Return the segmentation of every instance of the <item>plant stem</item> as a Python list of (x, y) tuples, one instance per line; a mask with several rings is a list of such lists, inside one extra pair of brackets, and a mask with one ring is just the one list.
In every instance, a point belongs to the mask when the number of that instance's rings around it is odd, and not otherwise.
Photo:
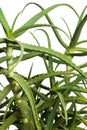
[(9, 57), (10, 56), (11, 57), (8, 61), (7, 59), (7, 67), (9, 72), (9, 76), (11, 76), (13, 73), (13, 68), (12, 70), (13, 62), (13, 55), (12, 57), (13, 54), (13, 50), (11, 46), (10, 47), (10, 43), (8, 44), (7, 45), (7, 56)]
[(19, 86), (18, 86), (16, 81), (10, 78), (9, 77), (11, 77), (14, 73), (13, 64), (14, 66), (13, 61), (13, 48), (12, 48), (10, 43), (7, 43), (7, 56), (10, 57), (8, 56), (12, 57), (8, 60), (7, 61), (7, 66), (9, 73), (8, 75), (8, 79), (10, 83), (12, 86), (12, 90), (14, 94), (17, 93), (18, 89), (19, 91)]
[[(66, 85), (70, 83), (70, 75), (68, 74), (66, 74), (66, 81), (65, 79)], [(71, 71), (71, 67), (68, 65), (66, 65), (66, 72), (70, 72)]]
[[(70, 83), (70, 75), (68, 74), (66, 74), (65, 79), (65, 83), (66, 85)], [(72, 71), (72, 67), (68, 65), (66, 65), (66, 72), (71, 72)], [(72, 56), (68, 55), (68, 56), (72, 61), (73, 57)], [(66, 51), (65, 54), (67, 55)], [(69, 50), (69, 52), (70, 52), (70, 51)]]

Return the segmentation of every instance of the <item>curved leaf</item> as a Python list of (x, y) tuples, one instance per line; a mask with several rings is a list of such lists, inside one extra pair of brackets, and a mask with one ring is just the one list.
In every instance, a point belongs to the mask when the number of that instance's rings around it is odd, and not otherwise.
[(23, 44), (21, 44), (20, 42), (18, 43), (20, 47), (20, 52), (21, 50), (20, 55), (19, 57), (14, 60), (16, 61), (13, 61), (12, 65), (13, 63), (13, 68), (10, 69), (14, 69), (22, 59), (24, 50)]
[[(52, 56), (57, 58), (64, 62), (66, 64), (70, 66), (76, 70), (78, 72), (84, 77), (85, 77), (86, 79), (87, 75), (85, 75), (81, 69), (75, 65), (67, 55), (61, 53), (51, 49), (43, 47), (33, 45), (29, 44), (22, 43), (24, 48), (25, 49), (33, 51), (40, 52), (44, 54), (47, 54), (52, 55)], [(7, 39), (7, 41), (10, 41), (12, 43), (17, 43), (18, 45), (18, 41), (14, 41), (14, 40)]]
[[(64, 48), (68, 49), (68, 47), (61, 37), (59, 33), (56, 28), (54, 28), (52, 27), (54, 33), (58, 40)], [(66, 6), (73, 10), (79, 19), (79, 16), (75, 9), (71, 6), (67, 4), (61, 4), (58, 6)], [(49, 24), (54, 26), (54, 24), (47, 13), (45, 15), (49, 23)], [(44, 10), (44, 8), (40, 5), (36, 3), (35, 3), (34, 2), (30, 4), (34, 4), (38, 6), (40, 8), (42, 9), (40, 10)]]
[(30, 32), (36, 42), (39, 47), (40, 45), (40, 43), (39, 42), (35, 36), (32, 32)]
[(86, 76), (81, 69), (74, 64), (68, 57), (68, 56), (65, 55), (56, 51), (52, 50), (48, 48), (37, 46), (27, 44), (23, 44), (25, 49), (27, 49), (40, 52), (43, 53), (49, 54), (63, 61), (64, 63), (69, 65), (77, 71), (82, 75), (85, 77), (86, 77)]
[(73, 38), (72, 37), (72, 35), (69, 27), (67, 23), (64, 19), (63, 17), (62, 19), (66, 26), (69, 33), (69, 36), (66, 34), (69, 39)]
[(34, 84), (38, 82), (41, 82), (45, 79), (51, 77), (56, 76), (64, 78), (64, 75), (67, 74), (74, 74), (76, 73), (71, 73), (64, 71), (55, 71), (57, 72), (54, 71), (52, 72), (46, 73), (37, 75), (29, 79), (28, 83), (30, 84), (28, 85)]
[[(22, 26), (13, 33), (14, 37), (17, 37), (24, 33), (27, 29), (31, 28), (32, 24), (33, 25), (42, 17), (52, 10), (58, 7), (59, 6), (68, 6), (74, 10), (76, 13), (78, 17), (78, 14), (77, 13), (70, 5), (66, 4), (56, 4), (52, 6), (51, 6), (46, 9), (41, 11), (41, 12), (34, 16), (30, 19)], [(50, 22), (50, 24), (51, 24), (51, 23)], [(53, 24), (52, 23), (52, 25), (53, 25)]]
[(17, 81), (25, 93), (30, 103), (32, 110), (32, 111), (34, 118), (37, 129), (38, 130), (42, 130), (38, 119), (38, 115), (36, 107), (35, 100), (33, 96), (33, 94), (30, 87), (26, 81), (20, 76), (18, 74), (14, 74), (11, 78), (12, 78)]

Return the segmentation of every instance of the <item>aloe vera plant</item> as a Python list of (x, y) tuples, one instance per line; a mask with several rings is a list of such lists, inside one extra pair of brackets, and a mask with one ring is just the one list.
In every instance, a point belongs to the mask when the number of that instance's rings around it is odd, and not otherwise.
[[(0, 7), (0, 23), (6, 36), (4, 38), (0, 37), (0, 50), (0, 54), (2, 54), (2, 57), (0, 57), (0, 75), (5, 77), (8, 85), (4, 85), (1, 80), (0, 87), (1, 85), (0, 92), (0, 130), (5, 130), (9, 129), (11, 125), (15, 125), (18, 130), (74, 130), (84, 130), (87, 126), (87, 90), (86, 86), (87, 82), (87, 72), (82, 70), (87, 67), (87, 63), (85, 60), (83, 64), (76, 65), (76, 64), (73, 60), (74, 57), (80, 57), (84, 58), (87, 54), (87, 49), (79, 45), (87, 42), (86, 38), (81, 41), (79, 39), (80, 36), (87, 19), (87, 15), (85, 13), (87, 6), (85, 6), (80, 16), (76, 11), (71, 5), (67, 4), (56, 4), (45, 9), (40, 5), (36, 3), (29, 3), (24, 8), (15, 18), (11, 27), (8, 22), (2, 9)], [(53, 19), (47, 14), (52, 11), (52, 10), (61, 6), (65, 6), (71, 9), (78, 19), (74, 33), (72, 34), (66, 21), (62, 19), (66, 26), (68, 31), (68, 34), (61, 28), (54, 24)], [(15, 70), (19, 63), (23, 63), (27, 61), (32, 59), (38, 56), (43, 60), (45, 68), (46, 68), (46, 72), (38, 74), (31, 76), (33, 69), (33, 63), (30, 68), (28, 76), (19, 73)], [(32, 37), (38, 45), (31, 44), (22, 42), (18, 40), (18, 36), (22, 36), (27, 30), (34, 28), (42, 32), (46, 35), (48, 47), (42, 47), (37, 37), (31, 32)], [(20, 27), (14, 31), (14, 27), (19, 16), (23, 12), (28, 5), (28, 7), (32, 4), (36, 5), (41, 11), (32, 17), (25, 23)], [(59, 45), (60, 43), (65, 50), (64, 53), (56, 51), (52, 49), (52, 44), (50, 36), (48, 32), (47, 33), (47, 28), (51, 28), (57, 41)], [(44, 16), (49, 24), (45, 23), (38, 24), (38, 20)], [(67, 37), (69, 38), (69, 45), (63, 39), (61, 34), (60, 36), (60, 30)], [(59, 70), (59, 66), (65, 66), (65, 70)], [(21, 53), (15, 57), (13, 51)], [(49, 84), (45, 83), (46, 79), (49, 79)], [(82, 128), (81, 124), (84, 124), (84, 128)], [(78, 109), (78, 105), (82, 106)], [(6, 67), (2, 64), (5, 63)], [(38, 60), (34, 61), (38, 63)]]

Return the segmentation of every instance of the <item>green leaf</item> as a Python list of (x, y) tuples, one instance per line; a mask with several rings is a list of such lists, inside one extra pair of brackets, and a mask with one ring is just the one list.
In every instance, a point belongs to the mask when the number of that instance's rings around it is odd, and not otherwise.
[(85, 15), (85, 16), (81, 21), (77, 27), (71, 40), (70, 47), (71, 48), (75, 47), (77, 44), (79, 38), (82, 31), (82, 29), (87, 20), (87, 15)]
[[(52, 27), (52, 29), (54, 33), (58, 40), (64, 48), (68, 49), (68, 47), (61, 37), (59, 33), (56, 28)], [(73, 10), (74, 12), (77, 16), (79, 19), (79, 16), (75, 9), (71, 6), (67, 4), (60, 4), (59, 7), (62, 6), (66, 6)], [(47, 13), (45, 15), (49, 23), (49, 24), (54, 26), (54, 24)], [(44, 9), (42, 6), (38, 4), (33, 2), (33, 3), (30, 4), (34, 4), (37, 5), (41, 10), (45, 10)]]
[(43, 11), (42, 11), (34, 16), (26, 22), (23, 26), (18, 29), (13, 33), (14, 37), (17, 37), (21, 35), (22, 34), (33, 25), (42, 17), (47, 13), (59, 6), (61, 4), (56, 4), (54, 5), (50, 7), (49, 7)]
[(31, 88), (33, 92), (41, 98), (41, 99), (46, 100), (48, 99), (45, 94), (44, 94), (40, 92), (34, 87)]
[(28, 78), (29, 79), (30, 78), (33, 66), (33, 63), (32, 63), (29, 71)]
[(62, 19), (66, 26), (69, 33), (69, 36), (66, 34), (70, 40), (72, 37), (72, 35), (69, 27), (67, 23), (64, 19), (63, 17)]
[(20, 11), (15, 18), (12, 24), (11, 31), (13, 31), (14, 27), (19, 16), (22, 12), (23, 11)]
[[(24, 54), (21, 60), (22, 61), (32, 58), (38, 56), (42, 56), (43, 58), (43, 55), (39, 52), (29, 51), (25, 54)], [(15, 59), (14, 57), (14, 62), (16, 62), (16, 61), (19, 57), (18, 55)]]
[(37, 105), (37, 108), (38, 112), (41, 112), (47, 109), (50, 109), (48, 108), (55, 104), (56, 100), (57, 100), (59, 99), (49, 98), (44, 101), (42, 100), (41, 104)]
[[(61, 53), (51, 49), (43, 47), (33, 45), (29, 44), (22, 43), (22, 44), (25, 50), (26, 49), (30, 51), (34, 51), (39, 52), (46, 54), (48, 54), (59, 59), (66, 64), (70, 66), (76, 70), (78, 72), (84, 77), (86, 78), (87, 77), (80, 68), (75, 65), (67, 55)], [(18, 45), (18, 42), (13, 40), (8, 39), (6, 40), (12, 43), (17, 43)]]
[(15, 97), (14, 95), (13, 97), (9, 99), (9, 101), (7, 105), (7, 107), (4, 114), (3, 119), (3, 123), (5, 121), (7, 113), (8, 113), (8, 109), (9, 109), (11, 104), (13, 101)]
[(12, 113), (3, 123), (0, 127), (0, 130), (5, 130), (17, 120), (17, 117), (18, 113), (14, 112), (16, 113)]
[(0, 68), (0, 74), (2, 74), (6, 75), (10, 72), (8, 70), (1, 67)]
[(30, 87), (26, 81), (19, 75), (18, 74), (14, 74), (11, 78), (15, 79), (19, 84), (25, 93), (30, 103), (32, 110), (33, 115), (37, 129), (40, 130), (41, 130), (41, 128), (40, 124), (38, 120), (38, 115), (36, 107), (35, 100), (33, 96), (33, 94)]
[(87, 48), (83, 47), (85, 48), (79, 47), (75, 47), (75, 49), (73, 50), (83, 52), (87, 52)]
[(20, 55), (17, 59), (16, 57), (15, 61), (12, 63), (13, 65), (11, 69), (14, 69), (22, 59), (24, 50), (23, 43), (22, 45), (19, 41), (18, 43), (20, 47)]
[(9, 85), (7, 86), (1, 91), (0, 92), (0, 105), (3, 100), (4, 100), (11, 90), (11, 86)]
[[(17, 101), (17, 105), (19, 109), (21, 114), (21, 118), (23, 119), (21, 119), (23, 122), (23, 129), (26, 130), (35, 130), (35, 126), (32, 114), (31, 110), (27, 102), (21, 98), (18, 98)], [(27, 120), (26, 124), (25, 121), (25, 120)]]
[(72, 53), (67, 53), (68, 55), (75, 56), (86, 56), (87, 54), (87, 48), (83, 47), (76, 47), (72, 49), (77, 52), (76, 53), (74, 52), (75, 53), (70, 52)]
[(64, 100), (64, 98), (62, 94), (58, 92), (59, 93), (57, 93), (61, 103), (63, 107), (64, 113), (65, 114), (66, 126), (68, 123), (68, 117), (66, 108), (66, 104)]
[[(30, 28), (31, 28), (32, 24), (33, 25), (42, 17), (52, 10), (58, 7), (59, 6), (68, 6), (74, 10), (76, 12), (70, 5), (66, 4), (56, 4), (52, 6), (51, 6), (44, 10), (43, 10), (39, 13), (34, 16), (30, 19), (23, 25), (13, 33), (14, 37), (17, 37), (24, 33), (24, 32)], [(78, 15), (77, 12), (76, 14)]]
[(76, 114), (78, 120), (82, 123), (87, 126), (87, 122), (84, 117), (83, 118), (80, 114)]
[(79, 86), (75, 87), (74, 85), (72, 88), (72, 86), (69, 88), (68, 89), (69, 85), (65, 86), (63, 86), (55, 88), (55, 86), (52, 90), (56, 91), (55, 90), (59, 92), (60, 91), (64, 90), (68, 90), (69, 89), (71, 91), (76, 92), (80, 92), (87, 93), (87, 89), (85, 88), (84, 90), (84, 88)]
[(74, 64), (68, 57), (68, 56), (65, 55), (56, 51), (52, 50), (48, 48), (37, 46), (27, 44), (23, 44), (25, 49), (29, 49), (30, 50), (39, 52), (52, 55), (53, 56), (59, 59), (65, 63), (65, 64), (69, 65), (77, 71), (82, 75), (85, 77), (86, 77), (86, 76), (81, 69)]
[(10, 29), (10, 28), (6, 19), (1, 8), (0, 9), (0, 22), (4, 30), (7, 37), (9, 37)]
[(46, 126), (45, 129), (46, 130), (52, 130), (53, 123), (54, 117), (55, 119), (56, 112), (59, 102), (57, 100), (53, 108), (53, 110), (49, 113)]
[[(79, 38), (82, 28), (85, 23), (85, 21), (83, 17), (85, 12), (87, 8), (87, 5), (86, 5), (81, 13), (81, 14), (78, 21), (74, 34), (70, 44), (70, 46), (74, 46), (72, 45), (73, 43), (75, 47), (76, 44), (79, 44), (77, 42)], [(83, 22), (83, 23), (82, 24), (82, 22)], [(75, 37), (75, 35), (76, 35), (76, 36)], [(74, 42), (74, 40), (75, 40), (75, 41)]]
[[(45, 58), (43, 58), (44, 60), (45, 65), (48, 72), (49, 73), (51, 73), (53, 71), (53, 67), (52, 56), (51, 55), (47, 56), (49, 57), (48, 62), (49, 63), (48, 66)], [(49, 34), (47, 33), (48, 32), (43, 29), (38, 29), (43, 32), (44, 32), (47, 38), (48, 48), (51, 49), (51, 42)], [(51, 87), (53, 86), (55, 81), (54, 77), (50, 77), (50, 81)]]
[(83, 95), (78, 92), (74, 92), (76, 95), (77, 93), (77, 101), (80, 101), (84, 103), (87, 103), (87, 98)]
[(84, 40), (77, 42), (77, 45), (84, 43), (87, 43), (87, 40)]
[(33, 77), (28, 80), (29, 85), (34, 84), (38, 82), (42, 82), (43, 80), (47, 78), (54, 77), (55, 76), (64, 78), (65, 73), (66, 74), (71, 74), (69, 72), (63, 71), (57, 71), (55, 72), (54, 70), (53, 72), (45, 73), (37, 75)]
[(30, 32), (36, 42), (39, 47), (40, 45), (40, 43), (39, 42), (35, 36), (32, 32)]
[(5, 56), (1, 58), (0, 59), (0, 63), (1, 63), (10, 59), (12, 57)]
[(77, 26), (78, 26), (81, 21), (83, 18), (85, 11), (86, 13), (87, 6), (87, 4), (83, 9), (79, 18)]

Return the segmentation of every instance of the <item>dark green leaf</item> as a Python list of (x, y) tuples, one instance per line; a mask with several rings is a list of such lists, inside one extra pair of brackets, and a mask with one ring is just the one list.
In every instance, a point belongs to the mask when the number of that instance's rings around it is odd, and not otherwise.
[(17, 117), (18, 113), (14, 112), (16, 113), (12, 113), (3, 123), (0, 127), (0, 130), (7, 130), (5, 129), (9, 128), (9, 126), (13, 124), (17, 119)]

